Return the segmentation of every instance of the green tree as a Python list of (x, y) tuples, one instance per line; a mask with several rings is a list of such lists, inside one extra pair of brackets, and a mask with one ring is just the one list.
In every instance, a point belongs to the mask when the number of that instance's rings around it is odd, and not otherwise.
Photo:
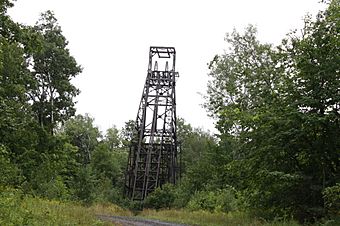
[(336, 179), (340, 179), (339, 175), (335, 175), (339, 169), (340, 131), (340, 95), (339, 91), (340, 83), (340, 76), (339, 67), (340, 57), (339, 53), (340, 39), (339, 34), (340, 24), (339, 20), (340, 12), (340, 0), (331, 1), (327, 10), (318, 14), (315, 22), (309, 16), (305, 20), (305, 25), (302, 38), (292, 37), (286, 47), (288, 61), (295, 62), (287, 66), (292, 72), (292, 81), (295, 86), (292, 93), (291, 100), (299, 110), (304, 126), (303, 131), (306, 135), (305, 138), (313, 150), (310, 154), (308, 162), (313, 169), (308, 169), (313, 172), (324, 190), (327, 185), (334, 185)]
[(122, 146), (122, 140), (120, 136), (120, 131), (115, 127), (117, 126), (114, 126), (110, 128), (106, 131), (105, 139), (104, 139), (107, 144), (108, 144), (110, 149), (116, 149)]
[(116, 185), (117, 181), (121, 179), (120, 176), (124, 174), (121, 170), (119, 162), (120, 159), (116, 156), (115, 152), (111, 150), (107, 144), (103, 143), (100, 143), (96, 148), (93, 154), (93, 157), (91, 161), (92, 168), (95, 170), (97, 176), (101, 178), (105, 177), (111, 180), (112, 184), (112, 185)]
[(68, 43), (61, 30), (54, 15), (50, 10), (41, 15), (41, 17), (37, 24), (33, 27), (33, 32), (39, 34), (36, 46), (32, 51), (31, 58), (32, 56), (31, 63), (32, 66), (31, 73), (34, 79), (34, 82), (28, 94), (31, 100), (33, 101), (32, 108), (35, 113), (40, 125), (52, 133), (58, 122), (63, 122), (73, 115), (74, 115), (75, 111), (73, 98), (79, 94), (79, 90), (69, 81), (82, 71), (82, 70), (67, 48)]
[(6, 13), (8, 8), (13, 7), (13, 4), (11, 0), (1, 0), (0, 3), (0, 12), (1, 14)]
[(216, 55), (209, 67), (211, 71), (210, 75), (212, 78), (208, 84), (208, 88), (205, 107), (217, 118), (217, 128), (224, 134), (231, 134), (241, 138), (256, 127), (256, 120), (257, 114), (269, 107), (279, 100), (281, 85), (284, 81), (279, 70), (281, 69), (278, 65), (278, 57), (270, 44), (261, 44), (256, 37), (257, 32), (255, 27), (249, 25), (246, 29), (244, 34), (240, 34), (235, 29), (232, 34), (227, 34), (225, 39), (230, 46), (226, 54), (219, 56)]
[(208, 86), (206, 107), (217, 120), (217, 126), (221, 133), (221, 139), (232, 145), (225, 163), (222, 179), (234, 186), (244, 194), (245, 204), (268, 217), (278, 215), (292, 214), (300, 220), (323, 216), (322, 191), (325, 187), (334, 185), (338, 179), (339, 157), (339, 95), (338, 90), (339, 84), (338, 53), (339, 35), (339, 0), (331, 1), (328, 10), (319, 13), (316, 22), (307, 17), (303, 37), (293, 36), (284, 41), (284, 45), (275, 48), (270, 45), (259, 43), (256, 38), (256, 31), (251, 25), (243, 35), (235, 31), (225, 39), (231, 47), (225, 54), (214, 58), (210, 65), (212, 79)]
[(144, 206), (148, 208), (160, 209), (163, 208), (168, 208), (172, 207), (173, 203), (175, 200), (174, 186), (171, 184), (165, 184), (161, 187), (159, 187), (155, 189), (152, 193), (148, 195), (144, 202)]
[(61, 129), (61, 130), (69, 139), (71, 144), (79, 148), (78, 157), (78, 162), (82, 164), (89, 164), (91, 159), (92, 154), (98, 144), (101, 137), (101, 134), (98, 128), (93, 124), (94, 120), (87, 114), (83, 115), (77, 115), (73, 118), (69, 119)]
[[(70, 79), (81, 71), (79, 67), (66, 49), (67, 43), (52, 13), (50, 12), (45, 13), (35, 27), (25, 26), (16, 23), (6, 14), (7, 8), (13, 6), (12, 1), (0, 1), (0, 141), (0, 159), (2, 167), (0, 171), (0, 184), (20, 186), (27, 192), (51, 198), (69, 198), (71, 193), (69, 189), (79, 173), (79, 164), (76, 160), (76, 156), (79, 152), (77, 148), (69, 143), (64, 135), (52, 135), (53, 127), (67, 118), (74, 113), (74, 103), (72, 99), (79, 91), (70, 83)], [(47, 97), (45, 102), (37, 103), (38, 99), (42, 100), (43, 96)], [(45, 113), (40, 118), (36, 115), (37, 111)]]
[[(31, 129), (33, 121), (30, 112), (30, 107), (27, 101), (26, 94), (27, 89), (26, 86), (28, 79), (25, 61), (23, 49), (19, 47), (19, 42), (11, 41), (5, 37), (0, 37), (0, 112), (0, 131), (1, 143), (13, 146), (20, 143), (29, 142), (24, 136), (28, 136), (23, 134)], [(12, 148), (17, 150), (17, 152), (23, 148), (18, 147), (16, 148)], [(21, 136), (22, 140), (18, 139)]]
[(78, 200), (82, 201), (86, 203), (90, 203), (94, 201), (95, 199), (95, 193), (97, 181), (97, 179), (94, 174), (91, 166), (90, 165), (86, 165), (79, 168), (74, 180), (72, 182), (72, 187), (74, 198)]
[(9, 152), (5, 146), (1, 145), (0, 148), (0, 162), (1, 166), (0, 173), (0, 185), (10, 185), (14, 186), (20, 184), (21, 180), (23, 179), (21, 176), (21, 170), (14, 164), (11, 161)]
[(294, 122), (299, 126), (299, 131), (294, 131), (295, 142), (300, 145), (295, 147), (300, 156), (299, 167), (303, 173), (306, 197), (300, 203), (302, 210), (306, 204), (310, 208), (307, 214), (316, 215), (321, 215), (324, 211), (323, 206), (322, 191), (327, 187), (334, 186), (340, 179), (339, 169), (340, 165), (339, 153), (340, 147), (340, 92), (339, 94), (340, 80), (339, 64), (340, 58), (339, 53), (340, 38), (339, 34), (340, 24), (339, 18), (340, 14), (340, 0), (334, 0), (329, 2), (328, 8), (317, 15), (316, 20), (312, 20), (309, 16), (305, 20), (305, 26), (303, 30), (303, 36), (299, 38), (293, 35), (287, 42), (285, 51), (287, 55), (287, 59), (285, 62), (287, 69), (286, 71), (290, 71), (291, 84), (293, 84), (289, 100), (296, 109), (296, 117), (299, 121)]
[[(99, 139), (101, 138), (101, 134), (98, 128), (94, 124), (94, 119), (87, 114), (83, 115), (77, 115), (74, 117), (67, 120), (63, 126), (57, 132), (58, 136), (64, 136), (72, 146), (76, 147), (76, 151), (68, 151), (74, 154), (70, 156), (72, 161), (68, 168), (66, 168), (66, 172), (63, 174), (70, 193), (73, 199), (82, 201), (89, 203), (96, 199), (96, 187), (100, 180), (100, 175), (96, 173), (96, 171), (92, 163), (94, 159), (97, 164), (98, 154), (95, 154), (95, 149), (97, 149), (99, 144)], [(107, 161), (107, 159), (102, 159), (103, 161)]]
[[(0, 157), (4, 162), (4, 169), (9, 170), (9, 166), (16, 171), (24, 174), (22, 162), (24, 154), (31, 151), (35, 148), (38, 138), (35, 129), (35, 123), (32, 116), (30, 106), (26, 94), (30, 81), (28, 72), (24, 46), (20, 37), (24, 36), (25, 32), (20, 25), (16, 23), (6, 14), (7, 8), (14, 5), (10, 1), (1, 1), (0, 10), (0, 146), (6, 151), (0, 152)], [(16, 180), (14, 175), (11, 182), (7, 180), (7, 183), (17, 185), (25, 178), (21, 177), (22, 180)], [(9, 174), (5, 177), (10, 180)]]
[(189, 201), (194, 192), (206, 189), (212, 189), (218, 187), (216, 178), (218, 178), (220, 173), (215, 170), (220, 166), (214, 164), (218, 162), (216, 149), (217, 147), (217, 141), (213, 136), (199, 128), (194, 128), (183, 119), (179, 118), (177, 121), (177, 135), (181, 148), (180, 158), (179, 156), (182, 177), (178, 185), (175, 190), (175, 197), (174, 206), (179, 207), (185, 207)]
[(94, 124), (94, 119), (87, 114), (83, 115), (78, 115), (66, 121), (64, 126), (61, 128), (59, 133), (65, 135), (71, 143), (78, 148), (76, 160), (78, 164), (73, 172), (70, 182), (68, 183), (71, 191), (76, 199), (87, 202), (98, 201), (103, 201), (120, 202), (122, 197), (124, 174), (127, 158), (127, 153), (125, 149), (121, 147), (121, 142), (119, 130), (114, 127), (109, 129), (104, 139), (98, 129)]
[(122, 142), (123, 146), (128, 147), (131, 145), (131, 142), (134, 137), (135, 137), (136, 131), (135, 126), (136, 124), (134, 120), (130, 120), (126, 122), (125, 121), (125, 125), (122, 129), (121, 134)]
[(111, 149), (108, 143), (104, 141), (98, 144), (93, 153), (93, 156), (90, 164), (93, 170), (94, 175), (97, 179), (96, 186), (96, 200), (104, 201), (119, 202), (122, 200), (123, 194), (122, 194), (124, 183), (124, 173), (126, 169), (127, 155), (128, 154), (125, 149)]
[(27, 151), (22, 157), (21, 167), (27, 180), (24, 184), (23, 188), (28, 192), (49, 198), (60, 199), (67, 199), (71, 195), (69, 190), (79, 170), (79, 165), (76, 161), (77, 148), (69, 143), (68, 144), (67, 137), (60, 135), (53, 136), (41, 128), (39, 142), (35, 150)]
[(188, 170), (186, 169), (196, 165), (198, 161), (200, 161), (206, 157), (206, 153), (216, 144), (216, 142), (213, 136), (207, 132), (204, 131), (200, 128), (193, 128), (190, 124), (186, 123), (184, 119), (180, 118), (177, 121), (177, 135), (180, 147), (181, 147), (181, 155), (180, 157), (182, 161), (182, 171), (185, 172)]

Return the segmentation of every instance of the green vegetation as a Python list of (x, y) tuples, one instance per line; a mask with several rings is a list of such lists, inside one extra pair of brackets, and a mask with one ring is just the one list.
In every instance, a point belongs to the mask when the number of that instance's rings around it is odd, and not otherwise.
[(0, 187), (0, 225), (68, 225), (113, 225), (98, 220), (95, 214), (120, 215), (128, 216), (132, 213), (112, 204), (100, 205), (94, 205), (90, 207), (86, 207), (74, 202), (50, 200), (24, 195), (20, 190), (6, 188)]
[[(69, 81), (81, 73), (82, 69), (67, 49), (67, 41), (53, 13), (49, 11), (43, 13), (35, 26), (28, 26), (16, 23), (7, 15), (7, 9), (13, 5), (11, 0), (2, 0), (0, 7), (0, 225), (98, 225), (105, 224), (95, 219), (95, 214), (118, 215), (132, 215), (117, 205), (139, 210), (143, 206), (149, 208), (140, 212), (141, 216), (196, 225), (295, 225), (299, 224), (340, 225), (340, 92), (339, 56), (340, 36), (340, 0), (327, 1), (328, 7), (314, 19), (306, 17), (302, 37), (293, 32), (278, 46), (263, 44), (256, 38), (256, 27), (249, 25), (242, 34), (235, 30), (226, 37), (228, 48), (223, 55), (216, 55), (209, 65), (211, 79), (208, 85), (204, 106), (217, 121), (218, 135), (213, 135), (200, 129), (194, 128), (179, 118), (177, 124), (178, 138), (182, 147), (182, 179), (176, 186), (167, 184), (151, 193), (144, 203), (135, 203), (123, 198), (124, 172), (131, 138), (134, 134), (132, 120), (121, 131), (114, 126), (103, 134), (94, 124), (94, 119), (87, 115), (76, 115), (74, 98), (81, 92)], [(97, 203), (115, 203), (102, 205)]]
[(212, 213), (208, 211), (198, 211), (176, 210), (163, 210), (159, 211), (153, 210), (145, 210), (139, 215), (147, 218), (179, 223), (191, 225), (210, 226), (223, 226), (228, 225), (232, 226), (245, 225), (251, 225), (255, 226), (259, 225), (270, 226), (295, 226), (300, 225), (296, 222), (292, 221), (279, 221), (267, 222), (262, 219), (258, 219), (249, 216), (244, 213), (239, 212), (227, 213)]
[(338, 47), (339, 43), (339, 24), (340, 1), (333, 0), (327, 10), (319, 13), (315, 21), (306, 17), (302, 38), (293, 33), (277, 47), (259, 42), (256, 38), (256, 29), (250, 25), (242, 35), (235, 31), (226, 38), (231, 48), (224, 55), (216, 56), (210, 65), (212, 79), (208, 86), (206, 107), (217, 119), (218, 128), (221, 133), (221, 142), (228, 142), (233, 145), (228, 154), (230, 159), (224, 163), (222, 186), (231, 185), (241, 194), (244, 204), (260, 216), (271, 219), (280, 216), (292, 216), (301, 222), (313, 220), (324, 216), (328, 210), (324, 205), (323, 192), (340, 180), (339, 168), (340, 132), (339, 116), (340, 111), (339, 104), (340, 98), (338, 90), (340, 83)]
[[(205, 106), (212, 116), (217, 119), (217, 128), (220, 133), (216, 138), (204, 132), (193, 128), (180, 120), (178, 125), (179, 137), (183, 144), (184, 175), (180, 185), (174, 188), (170, 194), (156, 190), (150, 197), (154, 202), (147, 201), (148, 207), (158, 208), (167, 204), (164, 196), (168, 195), (173, 201), (168, 207), (224, 212), (238, 211), (269, 221), (277, 219), (295, 219), (301, 223), (312, 223), (320, 220), (339, 219), (339, 186), (340, 176), (339, 172), (340, 162), (339, 156), (340, 144), (340, 98), (338, 90), (340, 86), (339, 62), (340, 58), (338, 53), (340, 24), (339, 20), (340, 4), (339, 0), (329, 1), (328, 9), (318, 14), (316, 20), (306, 16), (302, 37), (293, 32), (278, 46), (263, 44), (256, 38), (256, 28), (250, 25), (241, 34), (236, 30), (226, 36), (228, 48), (223, 55), (216, 55), (209, 65), (211, 78), (205, 100)], [(330, 220), (328, 224), (335, 223), (339, 220)]]

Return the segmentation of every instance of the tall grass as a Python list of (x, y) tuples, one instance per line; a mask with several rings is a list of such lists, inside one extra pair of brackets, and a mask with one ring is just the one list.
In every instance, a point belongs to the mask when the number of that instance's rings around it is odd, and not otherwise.
[(244, 213), (239, 212), (221, 213), (213, 213), (206, 211), (199, 211), (177, 210), (162, 210), (158, 211), (148, 209), (150, 210), (143, 210), (139, 215), (146, 218), (156, 219), (165, 221), (174, 222), (190, 225), (209, 226), (226, 226), (224, 225), (233, 226), (247, 225), (256, 226), (264, 225), (267, 226), (298, 226), (299, 224), (293, 221), (279, 222), (267, 222), (263, 220), (254, 218)]
[[(77, 202), (48, 200), (36, 197), (25, 195), (19, 190), (11, 188), (5, 188), (0, 186), (0, 225), (12, 226), (13, 225), (33, 225), (37, 226), (54, 225), (87, 225), (91, 226), (112, 225), (112, 223), (99, 221), (96, 215), (119, 216), (133, 216), (132, 212), (113, 204), (93, 204), (90, 206), (84, 206)], [(298, 226), (299, 224), (294, 221), (279, 221), (267, 222), (263, 219), (255, 218), (243, 212), (232, 212), (226, 213), (220, 212), (212, 213), (208, 211), (191, 211), (183, 209), (179, 210), (172, 209), (168, 210), (158, 210), (145, 209), (138, 214), (139, 217), (179, 223), (195, 226), (197, 225), (202, 226), (237, 226), (241, 225), (262, 226)], [(325, 220), (316, 225), (325, 225), (329, 226), (338, 225), (340, 219), (335, 218), (332, 220)]]
[(59, 202), (61, 201), (48, 200), (35, 197), (31, 197), (23, 194), (20, 190), (0, 187), (0, 225), (4, 225), (8, 226), (15, 225), (72, 225), (112, 225), (111, 223), (99, 221), (95, 214), (120, 215), (130, 215), (132, 213), (112, 204), (106, 204), (104, 205), (96, 204), (89, 207), (86, 207), (78, 203), (67, 201)]

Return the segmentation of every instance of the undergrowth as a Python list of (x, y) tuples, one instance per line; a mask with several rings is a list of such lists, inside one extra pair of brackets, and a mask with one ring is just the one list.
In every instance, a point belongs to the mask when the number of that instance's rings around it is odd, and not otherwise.
[(254, 218), (244, 213), (240, 212), (232, 212), (226, 213), (220, 212), (212, 213), (208, 211), (199, 211), (177, 210), (161, 210), (157, 211), (155, 210), (147, 209), (142, 211), (139, 215), (146, 218), (155, 219), (166, 221), (173, 222), (190, 225), (209, 226), (226, 226), (224, 225), (233, 226), (247, 225), (258, 226), (262, 225), (267, 226), (298, 226), (299, 224), (294, 221), (279, 221), (267, 222), (263, 220)]
[[(85, 206), (78, 202), (49, 200), (24, 194), (20, 190), (6, 187), (0, 187), (0, 225), (12, 226), (13, 225), (33, 225), (37, 226), (48, 225), (92, 225), (90, 226), (113, 225), (109, 222), (101, 222), (96, 215), (117, 216), (133, 216), (134, 214), (130, 211), (113, 204), (108, 203), (104, 204), (94, 204)], [(221, 212), (214, 212), (203, 210), (197, 211), (193, 211), (185, 209), (163, 209), (159, 210), (149, 209), (145, 209), (136, 214), (140, 217), (178, 223), (195, 226), (237, 226), (242, 225), (263, 226), (298, 226), (299, 224), (292, 220), (281, 220), (268, 222), (263, 219), (257, 218), (243, 212), (233, 211), (227, 213)], [(314, 225), (322, 226), (328, 226), (339, 225), (340, 219), (336, 218), (332, 220), (324, 220)]]
[(131, 212), (112, 204), (94, 204), (88, 207), (84, 206), (77, 202), (48, 200), (36, 197), (25, 195), (18, 189), (0, 187), (0, 225), (4, 225), (8, 226), (15, 225), (34, 225), (38, 226), (53, 225), (97, 225), (112, 225), (111, 223), (99, 221), (95, 214), (112, 215), (123, 215), (127, 216), (131, 215)]

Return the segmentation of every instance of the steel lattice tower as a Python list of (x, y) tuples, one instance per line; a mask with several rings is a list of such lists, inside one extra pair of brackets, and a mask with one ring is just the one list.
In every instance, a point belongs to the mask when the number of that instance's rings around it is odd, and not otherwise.
[(150, 47), (148, 68), (146, 80), (143, 91), (135, 124), (135, 129), (131, 143), (125, 181), (125, 195), (133, 200), (142, 200), (157, 187), (159, 187), (166, 183), (171, 183), (175, 184), (178, 177), (177, 148), (176, 125), (176, 106), (175, 85), (178, 74), (175, 70), (176, 51), (174, 47)]

